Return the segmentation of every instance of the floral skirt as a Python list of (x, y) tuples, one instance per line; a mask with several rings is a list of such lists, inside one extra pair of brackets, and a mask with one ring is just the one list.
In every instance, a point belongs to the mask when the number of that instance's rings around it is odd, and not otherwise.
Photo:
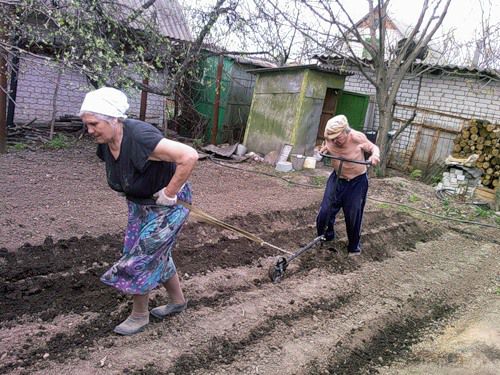
[[(128, 223), (124, 241), (123, 256), (106, 272), (101, 277), (102, 282), (115, 288), (124, 293), (139, 295), (146, 294), (159, 285), (169, 280), (176, 273), (176, 268), (172, 258), (172, 250), (175, 244), (176, 238), (190, 211), (181, 205), (170, 206), (150, 205), (141, 205), (127, 200), (128, 206)], [(178, 199), (188, 203), (192, 202), (191, 184), (186, 183), (183, 188), (177, 195)]]

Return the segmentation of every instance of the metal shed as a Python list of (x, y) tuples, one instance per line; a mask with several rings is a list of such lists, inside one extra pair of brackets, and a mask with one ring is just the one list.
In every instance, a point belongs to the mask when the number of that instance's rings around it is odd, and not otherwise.
[(245, 134), (244, 143), (249, 150), (265, 154), (273, 150), (278, 150), (285, 144), (290, 144), (294, 146), (293, 153), (312, 154), (315, 145), (322, 142), (324, 129), (327, 120), (336, 114), (337, 101), (340, 93), (344, 86), (345, 76), (352, 73), (337, 69), (323, 68), (316, 64), (259, 69), (250, 71), (257, 75), (253, 98)]
[[(210, 55), (202, 63), (202, 78), (198, 87), (198, 94), (195, 100), (195, 107), (199, 113), (205, 117), (208, 123), (205, 138), (210, 141), (215, 120), (217, 121), (216, 134), (216, 143), (230, 142), (228, 143), (241, 142), (243, 137), (252, 99), (252, 95), (256, 79), (255, 75), (248, 73), (248, 70), (266, 66), (275, 66), (271, 63), (257, 59), (231, 55)], [(222, 63), (221, 70), (219, 98), (217, 98), (217, 67)], [(218, 119), (214, 114), (218, 108)]]

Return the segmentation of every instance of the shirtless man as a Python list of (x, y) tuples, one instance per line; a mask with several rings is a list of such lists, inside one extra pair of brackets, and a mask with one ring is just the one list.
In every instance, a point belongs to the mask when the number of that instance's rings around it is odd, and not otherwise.
[[(334, 170), (328, 179), (320, 209), (316, 220), (317, 234), (325, 236), (326, 241), (332, 241), (335, 235), (334, 226), (336, 216), (342, 207), (344, 213), (348, 240), (348, 252), (349, 256), (361, 255), (360, 237), (363, 213), (368, 189), (367, 169), (366, 165), (344, 162), (342, 167), (341, 176), (336, 176), (339, 169), (340, 161), (333, 159), (332, 164)], [(363, 133), (350, 128), (347, 119), (344, 115), (337, 115), (328, 121), (325, 130), (325, 142), (320, 151), (338, 157), (354, 160), (365, 160), (365, 153), (370, 154), (369, 160), (373, 166), (380, 162), (380, 152), (378, 147), (367, 139)]]

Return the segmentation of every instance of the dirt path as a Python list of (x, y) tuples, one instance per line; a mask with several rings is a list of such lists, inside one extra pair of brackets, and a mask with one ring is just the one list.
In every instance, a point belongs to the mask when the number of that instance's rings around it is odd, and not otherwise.
[[(345, 232), (341, 224), (334, 248), (318, 246), (289, 265), (282, 283), (274, 284), (268, 279), (268, 268), (276, 262), (276, 250), (257, 245), (228, 232), (191, 220), (182, 233), (174, 253), (190, 308), (186, 312), (163, 321), (152, 320), (145, 332), (132, 337), (117, 337), (111, 330), (129, 312), (129, 300), (98, 282), (98, 278), (120, 254), (124, 202), (106, 188), (100, 167), (88, 146), (71, 151), (15, 154), (0, 157), (0, 172), (9, 171), (8, 179), (0, 182), (0, 247), (7, 247), (0, 251), (0, 373), (31, 374), (360, 374), (381, 372), (385, 374), (454, 373), (492, 373), (500, 360), (498, 304), (500, 239), (499, 230), (438, 222), (370, 201), (364, 221), (363, 256), (353, 259), (345, 255)], [(227, 168), (205, 161), (199, 165), (193, 177), (199, 207), (284, 248), (296, 249), (314, 238), (314, 220), (322, 190), (291, 185), (281, 180)], [(401, 202), (413, 202), (421, 208), (438, 207), (431, 188), (399, 178), (372, 181), (371, 196)], [(313, 183), (328, 171), (316, 171), (314, 176), (301, 175), (301, 183)], [(165, 294), (158, 289), (150, 306), (165, 302)], [(22, 246), (26, 237), (33, 244)]]

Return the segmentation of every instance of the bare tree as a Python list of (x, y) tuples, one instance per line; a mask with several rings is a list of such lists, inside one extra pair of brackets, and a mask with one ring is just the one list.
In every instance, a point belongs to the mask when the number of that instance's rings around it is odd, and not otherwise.
[(457, 30), (450, 30), (445, 34), (433, 41), (431, 49), (437, 52), (439, 59), (433, 62), (444, 64), (453, 64), (460, 65), (482, 69), (500, 69), (500, 20), (494, 18), (491, 12), (493, 5), (491, 0), (479, 0), (479, 6), (481, 13), (481, 18), (477, 26), (471, 39), (465, 40), (457, 38)]
[[(248, 31), (246, 34), (246, 42), (254, 45), (263, 47), (267, 52), (269, 58), (278, 65), (282, 66), (292, 61), (300, 63), (307, 54), (307, 43), (298, 30), (290, 25), (287, 21), (280, 13), (283, 12), (283, 8), (279, 11), (274, 7), (269, 6), (267, 0), (249, 0), (242, 14), (244, 23)], [(297, 22), (300, 16), (297, 8), (293, 7), (293, 3), (285, 3), (284, 7), (288, 8), (286, 14)]]
[[(405, 38), (395, 45), (391, 44), (388, 32), (388, 11), (390, 0), (367, 0), (369, 18), (363, 23), (369, 34), (361, 33), (360, 26), (351, 16), (346, 8), (347, 1), (337, 0), (316, 0), (312, 1), (296, 0), (295, 4), (300, 10), (301, 20), (298, 22), (284, 12), (279, 12), (288, 22), (299, 30), (305, 38), (325, 48), (324, 52), (334, 57), (336, 62), (343, 61), (347, 66), (356, 68), (375, 88), (379, 117), (379, 125), (377, 143), (381, 150), (382, 160), (380, 168), (382, 174), (385, 174), (388, 153), (395, 138), (403, 131), (405, 126), (401, 127), (395, 135), (392, 131), (393, 121), (393, 108), (398, 90), (406, 74), (413, 68), (416, 59), (423, 56), (429, 42), (441, 25), (447, 12), (451, 0), (424, 0), (415, 24), (406, 33)], [(277, 10), (281, 11), (277, 0), (269, 0)], [(359, 45), (363, 51), (363, 55), (359, 54)]]
[[(474, 54), (470, 65), (485, 69), (500, 69), (500, 21), (496, 19), (497, 23), (492, 23), (492, 18), (491, 13), (492, 5), (491, 1), (480, 1), (481, 13), (481, 27), (476, 32), (474, 43)], [(489, 6), (485, 3), (488, 2)]]
[[(115, 85), (123, 87), (132, 87), (163, 96), (171, 96), (183, 86), (190, 87), (196, 78), (198, 58), (204, 41), (216, 23), (235, 10), (237, 0), (216, 0), (213, 6), (206, 10), (196, 36), (192, 41), (180, 41), (161, 33), (155, 18), (157, 14), (149, 11), (157, 0), (144, 0), (141, 5), (126, 1), (103, 2), (98, 0), (72, 1), (20, 0), (18, 1), (0, 0), (0, 91), (8, 95), (7, 79), (8, 66), (14, 54), (35, 55), (57, 62), (66, 68), (71, 68), (84, 74), (94, 86), (105, 85)], [(0, 152), (5, 149), (5, 138), (1, 135), (7, 132), (5, 121), (0, 117)], [(143, 78), (153, 76), (162, 75), (165, 79), (151, 80), (146, 84)], [(0, 108), (5, 101), (0, 97)]]

